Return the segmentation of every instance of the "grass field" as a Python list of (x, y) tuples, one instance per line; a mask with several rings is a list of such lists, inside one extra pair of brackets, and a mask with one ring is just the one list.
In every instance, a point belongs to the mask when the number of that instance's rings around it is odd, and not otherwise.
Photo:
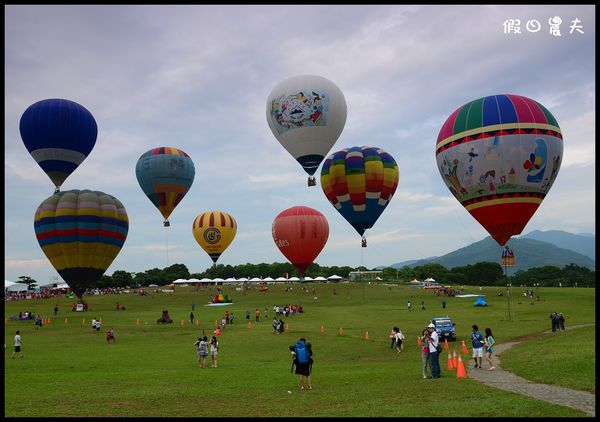
[[(420, 351), (416, 344), (417, 336), (433, 316), (449, 315), (455, 320), (459, 342), (450, 344), (460, 352), (460, 340), (467, 339), (474, 322), (481, 328), (491, 327), (498, 343), (549, 329), (551, 311), (563, 312), (569, 325), (595, 323), (595, 289), (539, 289), (541, 301), (530, 305), (528, 299), (519, 303), (520, 288), (514, 288), (513, 321), (509, 321), (506, 296), (498, 297), (493, 286), (482, 290), (490, 307), (472, 307), (474, 298), (447, 298), (447, 309), (442, 311), (440, 298), (435, 298), (431, 292), (396, 286), (341, 284), (308, 284), (308, 294), (296, 284), (291, 292), (284, 292), (284, 285), (272, 285), (267, 292), (250, 291), (245, 294), (226, 285), (224, 292), (234, 299), (234, 304), (226, 307), (204, 307), (213, 291), (181, 287), (173, 294), (85, 296), (91, 308), (86, 314), (69, 312), (74, 299), (5, 302), (5, 318), (30, 309), (53, 321), (36, 331), (32, 322), (9, 321), (5, 328), (5, 416), (238, 416), (242, 417), (259, 416), (421, 416), (429, 414), (427, 408), (438, 398), (444, 402), (440, 415), (460, 416), (559, 416), (584, 416), (583, 412), (488, 387), (470, 379), (456, 379), (454, 374), (445, 370), (446, 362), (442, 360), (442, 379), (422, 379)], [(220, 335), (219, 367), (202, 369), (198, 366), (194, 342), (203, 329), (210, 335), (216, 319), (220, 319), (227, 308), (235, 314), (235, 322)], [(299, 390), (297, 375), (290, 374), (291, 356), (288, 349), (301, 336), (312, 342), (314, 355), (313, 391)], [(289, 303), (303, 306), (305, 313), (284, 319), (290, 330), (282, 334), (272, 334), (273, 305)], [(389, 332), (394, 325), (399, 326), (407, 338), (404, 353), (398, 354), (390, 350)], [(21, 329), (25, 359), (10, 359), (15, 329)], [(596, 380), (584, 364), (564, 367), (592, 384)], [(248, 328), (244, 311), (261, 309), (261, 321)], [(168, 309), (174, 323), (167, 326), (154, 324), (163, 309)], [(101, 333), (93, 332), (89, 324), (94, 316), (104, 320)], [(192, 302), (196, 303), (195, 315), (202, 325), (190, 326), (188, 319)], [(104, 333), (108, 327), (114, 327), (117, 344), (107, 344)], [(574, 361), (587, 360), (590, 356), (575, 354), (566, 347), (563, 355)], [(562, 379), (561, 369), (548, 373), (548, 382)], [(58, 318), (51, 316), (55, 302), (60, 308)], [(464, 293), (479, 293), (477, 288), (467, 286)], [(115, 311), (116, 301), (126, 307), (126, 311)], [(414, 304), (411, 312), (406, 309), (408, 299)], [(420, 301), (425, 300), (426, 310), (420, 310)], [(264, 318), (264, 308), (269, 310), (269, 319)], [(369, 340), (363, 339), (368, 330)]]
[(556, 332), (529, 343), (518, 344), (502, 354), (502, 367), (531, 380), (595, 393), (595, 327), (584, 327), (569, 331)]

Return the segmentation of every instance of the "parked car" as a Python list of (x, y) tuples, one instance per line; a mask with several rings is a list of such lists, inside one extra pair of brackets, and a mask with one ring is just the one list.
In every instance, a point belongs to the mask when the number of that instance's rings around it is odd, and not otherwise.
[(446, 316), (447, 317), (436, 317), (432, 319), (432, 323), (434, 324), (436, 332), (438, 333), (439, 339), (441, 341), (447, 340), (450, 341), (456, 341), (456, 336), (455, 323), (453, 323), (450, 317)]

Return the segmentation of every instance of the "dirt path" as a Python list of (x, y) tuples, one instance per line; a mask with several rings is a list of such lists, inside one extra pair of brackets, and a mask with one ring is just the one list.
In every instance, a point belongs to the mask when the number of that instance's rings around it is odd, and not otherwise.
[[(465, 366), (469, 377), (492, 387), (501, 389), (532, 397), (548, 402), (577, 409), (586, 413), (591, 416), (595, 416), (595, 394), (563, 387), (534, 382), (518, 376), (501, 368), (501, 360), (499, 355), (513, 346), (520, 343), (539, 337), (539, 335), (524, 337), (508, 343), (502, 344), (496, 346), (494, 360), (496, 369), (490, 372), (485, 364), (483, 369), (473, 369), (473, 364), (471, 359), (468, 360), (469, 364)], [(585, 325), (567, 326), (567, 330), (596, 325), (594, 324), (583, 324)], [(553, 332), (549, 330), (541, 334), (546, 335)]]

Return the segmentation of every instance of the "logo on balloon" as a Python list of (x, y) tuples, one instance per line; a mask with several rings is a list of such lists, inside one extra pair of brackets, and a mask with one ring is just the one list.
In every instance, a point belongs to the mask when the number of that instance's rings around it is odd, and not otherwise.
[(206, 242), (210, 244), (215, 244), (219, 242), (221, 238), (221, 234), (219, 230), (216, 228), (207, 228), (204, 233), (203, 237)]
[(271, 117), (278, 133), (281, 134), (291, 129), (312, 126), (327, 126), (329, 95), (322, 91), (316, 92), (313, 90), (305, 90), (292, 94), (284, 95), (271, 101)]

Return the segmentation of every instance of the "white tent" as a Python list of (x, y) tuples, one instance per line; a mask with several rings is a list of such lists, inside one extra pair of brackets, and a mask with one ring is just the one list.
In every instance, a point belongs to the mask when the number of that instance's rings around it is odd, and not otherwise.
[(421, 283), (416, 279), (414, 279), (408, 283), (412, 284), (417, 284)]
[(327, 281), (327, 279), (325, 277), (319, 276), (315, 278), (314, 281)]
[(65, 283), (60, 283), (62, 284), (58, 284), (56, 287), (52, 288), (56, 290), (63, 289), (69, 289), (70, 287), (69, 285)]
[(12, 285), (16, 284), (16, 283), (5, 279), (5, 289), (6, 289)]
[(293, 276), (294, 277), (291, 277), (287, 280), (290, 281), (299, 281), (301, 280), (297, 277)]
[(225, 280), (223, 279), (218, 277), (216, 278), (215, 278), (211, 281), (216, 282), (222, 282)]
[(332, 280), (336, 281), (338, 280), (342, 280), (343, 278), (337, 275), (332, 275), (327, 278), (328, 280)]
[(315, 280), (313, 278), (309, 276), (305, 276), (303, 279), (303, 281), (311, 281)]
[(5, 290), (9, 292), (18, 292), (27, 291), (28, 289), (28, 285), (23, 283), (13, 283), (13, 284), (7, 287), (5, 287)]
[(260, 282), (261, 280), (261, 279), (257, 277), (254, 277), (249, 280), (251, 282)]
[(194, 283), (193, 284), (201, 282), (200, 281), (200, 280), (195, 278), (191, 278), (187, 281), (190, 283)]
[(208, 278), (204, 277), (206, 278), (203, 278), (198, 282), (203, 283), (209, 283), (213, 281), (212, 279)]
[(435, 282), (435, 279), (434, 279), (430, 277), (425, 280), (423, 281), (428, 282)]
[(228, 283), (236, 283), (237, 281), (237, 279), (233, 277), (230, 277), (224, 280), (224, 281)]
[(270, 282), (275, 281), (272, 277), (268, 276), (269, 277), (264, 278), (262, 281), (266, 282)]
[(248, 280), (248, 278), (244, 277), (240, 278), (236, 281), (241, 282), (247, 282)]
[(274, 280), (278, 282), (283, 282), (288, 281), (285, 277), (279, 276), (281, 277), (278, 277)]
[(187, 284), (191, 282), (185, 279), (178, 279), (174, 281), (170, 284)]

